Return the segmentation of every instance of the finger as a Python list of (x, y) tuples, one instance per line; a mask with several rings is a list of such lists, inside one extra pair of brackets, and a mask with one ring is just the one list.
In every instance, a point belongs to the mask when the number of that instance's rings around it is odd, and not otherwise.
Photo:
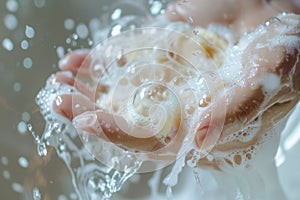
[[(299, 56), (299, 48), (300, 41), (299, 37), (300, 23), (300, 17), (296, 15), (291, 15), (287, 16), (280, 16), (280, 20), (266, 28), (261, 35), (256, 35), (256, 39), (250, 42), (243, 54), (242, 58), (243, 72), (243, 79), (242, 84), (238, 83), (227, 91), (225, 96), (218, 97), (215, 104), (216, 110), (224, 109), (224, 105), (228, 102), (226, 108), (227, 110), (223, 127), (220, 133), (220, 140), (224, 138), (240, 131), (256, 119), (259, 115), (272, 108), (272, 110), (277, 109), (282, 110), (280, 117), (274, 116), (270, 125), (276, 123), (282, 119), (300, 98), (299, 94), (300, 90), (299, 82), (300, 78), (300, 65), (298, 60)], [(215, 126), (222, 118), (219, 117), (215, 118), (212, 117), (204, 123), (199, 128), (195, 138), (197, 146), (204, 149), (208, 148), (216, 141), (215, 137), (211, 138), (204, 144), (208, 136), (215, 134), (213, 127), (209, 132), (209, 126)], [(283, 109), (284, 106), (289, 109)], [(274, 46), (270, 47), (271, 43)]]
[(90, 69), (89, 62), (85, 60), (88, 56), (90, 52), (90, 50), (86, 49), (79, 49), (81, 50), (76, 50), (66, 55), (63, 59), (59, 61), (59, 68), (64, 71), (70, 71), (74, 74), (77, 75), (79, 72), (80, 74), (78, 75), (81, 75), (85, 77), (90, 77)]
[(78, 115), (79, 115), (84, 112), (88, 111), (92, 111), (99, 108), (95, 106), (95, 104), (88, 99), (88, 98), (81, 94), (66, 94), (58, 96), (57, 96), (54, 102), (53, 103), (53, 107), (56, 112), (71, 120)]
[(93, 102), (100, 97), (101, 92), (105, 92), (103, 89), (103, 85), (101, 88), (100, 86), (98, 87), (92, 85), (88, 83), (85, 83), (79, 79), (75, 79), (71, 72), (69, 71), (59, 71), (61, 72), (57, 72), (54, 76), (51, 77), (49, 81), (51, 85), (58, 84), (56, 83), (62, 84), (66, 84), (72, 86), (74, 86), (77, 90), (78, 91), (87, 97)]
[[(73, 123), (77, 129), (86, 131), (94, 135), (95, 135), (103, 140), (108, 141), (121, 146), (124, 148), (129, 149), (135, 151), (154, 151), (163, 147), (163, 144), (154, 136), (148, 131), (135, 126), (129, 125), (125, 119), (120, 116), (113, 115), (108, 113), (106, 113), (99, 111), (93, 111), (91, 112), (86, 112), (74, 118)], [(135, 132), (135, 136), (139, 132), (143, 137), (136, 137), (131, 135), (132, 132)], [(149, 137), (144, 137), (147, 133)]]

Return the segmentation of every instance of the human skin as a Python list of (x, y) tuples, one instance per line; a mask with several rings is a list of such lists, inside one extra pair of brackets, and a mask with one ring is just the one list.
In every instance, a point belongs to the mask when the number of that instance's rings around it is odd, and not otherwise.
[[(244, 87), (236, 86), (229, 91), (231, 98), (227, 105), (228, 112), (226, 113), (224, 126), (222, 130), (221, 137), (225, 137), (229, 135), (233, 132), (237, 132), (244, 124), (240, 122), (242, 118), (253, 120), (261, 110), (260, 106), (253, 103), (249, 103), (249, 99), (259, 99), (263, 98), (262, 91), (259, 90), (259, 79), (264, 76), (267, 72), (277, 73), (281, 71), (285, 72), (281, 82), (287, 83), (287, 76), (291, 71), (299, 56), (299, 42), (294, 44), (294, 51), (287, 52), (286, 47), (282, 45), (272, 49), (265, 48), (257, 50), (253, 47), (257, 43), (276, 36), (277, 32), (271, 26), (262, 38), (257, 38), (247, 49), (243, 57), (243, 62), (245, 74), (245, 83)], [(193, 20), (192, 25), (206, 26), (211, 23), (219, 23), (225, 25), (234, 30), (237, 40), (243, 32), (252, 30), (260, 24), (264, 23), (269, 18), (277, 15), (278, 11), (260, 1), (240, 1), (236, 0), (222, 1), (217, 0), (209, 1), (198, 1), (194, 0), (187, 3), (174, 4), (169, 7), (166, 16), (172, 21), (180, 20), (185, 22), (190, 16)], [(59, 97), (63, 101), (58, 105), (54, 103), (54, 107), (56, 111), (71, 120), (83, 113), (89, 111), (94, 112), (95, 106), (93, 97), (93, 91), (84, 84), (76, 81), (75, 78), (78, 73), (89, 78), (89, 69), (82, 67), (82, 63), (91, 51), (88, 50), (77, 50), (67, 55), (60, 63), (61, 72), (57, 72), (50, 80), (53, 84), (57, 83), (75, 85), (81, 94), (75, 97), (67, 94)], [(293, 88), (286, 87), (278, 94), (288, 98), (280, 100), (282, 104), (277, 104), (274, 108), (273, 104), (279, 96), (275, 96), (266, 107), (275, 112), (279, 109), (283, 118), (290, 111), (299, 100), (300, 81), (299, 63), (293, 77)], [(120, 130), (117, 137), (108, 133), (104, 133), (112, 142), (123, 145), (129, 148), (148, 151), (154, 150), (163, 146), (155, 137), (145, 138), (135, 138)], [(210, 120), (201, 124), (195, 137), (195, 143), (199, 148), (203, 148), (203, 141), (208, 133), (208, 124), (213, 124), (220, 120), (216, 117), (215, 122)], [(254, 67), (249, 64), (249, 55), (255, 55), (266, 60), (270, 60), (270, 62), (258, 62), (255, 74), (250, 76), (250, 72)], [(95, 111), (99, 120), (105, 120), (111, 124), (111, 127), (118, 127), (111, 114)], [(244, 108), (246, 104), (253, 109), (238, 117), (241, 118), (233, 123), (229, 120), (241, 111), (245, 112)], [(97, 127), (89, 126), (82, 124), (78, 128), (86, 130), (97, 135)], [(74, 114), (73, 104), (74, 99), (82, 104), (82, 110), (78, 110)], [(295, 32), (285, 34), (295, 34), (299, 36), (299, 22), (295, 27)], [(253, 83), (257, 83), (258, 86), (256, 90), (250, 89)], [(290, 8), (294, 8), (288, 0), (286, 6)], [(204, 162), (199, 162), (199, 166), (208, 164)], [(224, 100), (227, 97), (221, 96), (217, 97)], [(208, 163), (215, 168), (216, 163)], [(273, 125), (267, 123), (265, 128)], [(293, 16), (299, 21), (299, 16)], [(105, 127), (101, 127), (104, 132), (106, 132)], [(72, 74), (65, 72), (70, 70)], [(288, 25), (289, 22), (282, 21)], [(223, 106), (216, 104), (216, 107)], [(177, 12), (174, 16), (173, 12)], [(225, 148), (221, 146), (217, 148)]]

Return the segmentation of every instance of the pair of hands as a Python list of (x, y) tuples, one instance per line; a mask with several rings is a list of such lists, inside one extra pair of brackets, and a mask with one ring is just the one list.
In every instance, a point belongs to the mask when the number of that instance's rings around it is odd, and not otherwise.
[[(261, 132), (273, 126), (269, 121), (270, 113), (278, 113), (277, 122), (288, 113), (299, 100), (300, 81), (300, 68), (297, 59), (299, 57), (300, 39), (299, 33), (300, 29), (300, 17), (296, 15), (292, 15), (282, 18), (277, 27), (283, 26), (287, 26), (291, 27), (292, 32), (279, 32), (274, 25), (266, 28), (266, 32), (262, 37), (254, 38), (253, 42), (249, 45), (244, 53), (242, 62), (246, 74), (243, 87), (237, 86), (232, 88), (229, 92), (230, 100), (228, 101), (227, 110), (221, 136), (223, 138), (231, 134), (239, 131), (244, 124), (239, 121), (250, 123), (257, 114), (266, 110), (270, 110), (263, 118), (264, 128)], [(82, 113), (91, 112), (97, 115), (98, 123), (91, 123), (87, 118), (79, 123), (78, 122), (76, 127), (97, 135), (99, 128), (94, 125), (99, 124), (104, 120), (110, 126), (101, 126), (101, 130), (110, 141), (133, 149), (149, 151), (161, 148), (163, 145), (156, 137), (142, 138), (138, 138), (131, 136), (119, 129), (115, 121), (115, 117), (108, 113), (99, 111), (94, 112), (97, 108), (94, 92), (88, 85), (77, 81), (75, 77), (78, 75), (86, 77), (91, 80), (92, 75), (90, 69), (82, 64), (91, 51), (88, 50), (77, 50), (68, 54), (59, 64), (62, 71), (58, 72), (49, 79), (50, 84), (65, 84), (73, 86), (80, 92), (76, 94), (67, 94), (59, 96), (59, 101), (54, 101), (54, 108), (57, 112), (71, 120), (78, 118)], [(274, 9), (271, 5), (267, 5), (262, 1), (244, 1), (232, 0), (224, 1), (220, 0), (204, 1), (190, 0), (172, 4), (168, 9), (165, 16), (171, 21), (185, 21), (189, 18), (193, 19), (192, 26), (205, 26), (211, 23), (218, 23), (226, 26), (234, 31), (237, 39), (246, 31), (251, 31), (259, 25), (278, 14), (278, 10)], [(282, 89), (279, 93), (269, 100), (268, 104), (262, 105), (264, 97), (263, 91), (258, 88), (254, 91), (252, 88), (253, 83), (258, 84), (261, 79), (268, 72), (274, 73), (281, 76), (281, 84), (285, 84), (288, 86)], [(258, 43), (268, 44), (267, 40), (277, 37), (280, 34), (297, 38), (293, 44), (281, 44), (272, 49), (266, 48), (258, 49), (254, 46)], [(209, 133), (207, 128), (208, 124), (218, 124), (217, 119), (213, 119), (217, 122), (209, 122), (201, 124), (195, 138), (196, 145), (200, 148), (206, 135)], [(258, 61), (256, 66), (251, 65), (251, 55), (258, 55)], [(285, 6), (294, 9), (292, 1), (286, 1)], [(222, 101), (216, 101), (215, 106), (222, 108)], [(74, 104), (82, 105), (74, 112)], [(205, 161), (197, 163), (199, 165), (209, 165)], [(234, 124), (232, 118), (239, 118)], [(110, 133), (111, 128), (115, 130), (114, 134)], [(291, 78), (293, 85), (289, 85)], [(220, 146), (220, 151), (225, 148)], [(279, 103), (276, 101), (280, 99)]]

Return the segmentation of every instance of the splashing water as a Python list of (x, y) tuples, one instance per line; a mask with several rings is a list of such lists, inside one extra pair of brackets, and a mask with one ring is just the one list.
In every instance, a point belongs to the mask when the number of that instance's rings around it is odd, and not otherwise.
[[(111, 161), (109, 167), (95, 159), (95, 155), (90, 154), (82, 144), (81, 135), (86, 133), (77, 133), (74, 127), (68, 120), (54, 112), (52, 108), (52, 104), (55, 100), (57, 96), (64, 94), (77, 94), (73, 87), (62, 85), (51, 85), (47, 84), (45, 88), (40, 91), (36, 99), (37, 103), (41, 109), (41, 113), (46, 121), (45, 129), (42, 135), (38, 136), (33, 130), (32, 126), (29, 123), (28, 128), (34, 138), (37, 145), (38, 154), (45, 157), (48, 153), (47, 146), (51, 146), (55, 148), (59, 157), (64, 161), (71, 174), (73, 185), (80, 199), (108, 199), (116, 192), (120, 190), (125, 181), (138, 171), (143, 163), (136, 158), (131, 156), (124, 151), (124, 155), (121, 158), (113, 154), (108, 156)], [(99, 21), (95, 20), (90, 24), (90, 31), (85, 24), (80, 23), (76, 25), (73, 19), (66, 19), (64, 23), (66, 29), (74, 32), (66, 39), (66, 43), (75, 47), (79, 39), (88, 39), (91, 46), (99, 41), (111, 36), (116, 36), (125, 30), (132, 30), (141, 25), (142, 20), (134, 16), (122, 16), (123, 12), (121, 8), (116, 8), (109, 17), (113, 22), (111, 26), (101, 26)], [(183, 157), (177, 160), (175, 166), (170, 174), (164, 181), (167, 187), (166, 195), (168, 199), (172, 199), (172, 187), (176, 185), (178, 175), (186, 163)], [(156, 15), (163, 10), (161, 5), (157, 3), (159, 1), (151, 1), (151, 15)], [(6, 50), (11, 51), (14, 47), (12, 42), (7, 38), (2, 44)], [(35, 30), (31, 27), (27, 26), (25, 31), (27, 38), (33, 38), (35, 34)], [(110, 153), (110, 149), (103, 151), (106, 148), (104, 141), (101, 147), (97, 147), (98, 152)], [(30, 58), (23, 62), (25, 68), (31, 68), (32, 62)], [(184, 107), (187, 114), (192, 114), (195, 109), (188, 105)], [(35, 188), (32, 194), (38, 199), (42, 198), (40, 192)], [(64, 55), (64, 49), (60, 47), (56, 51), (60, 58)], [(211, 82), (215, 82), (215, 74), (208, 74), (207, 77)], [(28, 43), (25, 39), (21, 45), (23, 50), (28, 48)], [(214, 155), (209, 155), (205, 158), (210, 162), (214, 160)], [(200, 35), (198, 29), (191, 32), (196, 36)], [(188, 24), (193, 24), (193, 20), (190, 16), (187, 20)], [(181, 95), (185, 96), (187, 91), (183, 91)], [(93, 39), (92, 41), (88, 38), (89, 33)], [(205, 94), (201, 100), (207, 99)], [(201, 53), (197, 53), (193, 56), (199, 56)], [(90, 148), (97, 148), (93, 144)], [(158, 190), (151, 186), (153, 191)], [(144, 100), (142, 96), (138, 101)], [(104, 28), (100, 32), (99, 27)], [(24, 132), (22, 126), (20, 132)], [(201, 105), (206, 103), (202, 101)], [(129, 79), (124, 82), (128, 83)], [(173, 83), (177, 84), (178, 80)], [(95, 32), (91, 30), (95, 28)], [(116, 170), (120, 168), (124, 170)], [(196, 78), (191, 76), (191, 79)], [(187, 75), (191, 74), (187, 72)]]
[[(124, 182), (136, 172), (141, 163), (133, 161), (132, 165), (124, 166), (127, 170), (121, 171), (116, 170), (112, 167), (108, 167), (97, 161), (85, 148), (82, 144), (77, 132), (68, 120), (57, 114), (51, 109), (53, 100), (61, 93), (69, 92), (73, 90), (68, 87), (64, 87), (56, 86), (52, 87), (48, 86), (41, 90), (37, 96), (36, 101), (40, 108), (46, 122), (46, 126), (44, 132), (40, 138), (33, 130), (31, 125), (29, 123), (28, 128), (34, 137), (37, 145), (38, 153), (41, 156), (47, 156), (47, 146), (51, 146), (55, 148), (59, 157), (64, 161), (71, 174), (73, 184), (78, 196), (82, 199), (106, 199), (110, 198), (112, 194), (120, 190)], [(115, 165), (121, 165), (124, 163), (118, 163), (117, 158)]]
[[(72, 94), (77, 92), (72, 87), (64, 85), (51, 85), (47, 83), (46, 87), (40, 91), (36, 98), (36, 102), (40, 108), (40, 111), (46, 123), (43, 133), (40, 137), (35, 131), (30, 123), (27, 126), (33, 137), (37, 146), (37, 151), (39, 156), (46, 156), (48, 153), (48, 146), (54, 147), (58, 155), (65, 163), (72, 177), (72, 183), (79, 199), (110, 199), (112, 194), (120, 190), (125, 181), (133, 175), (140, 167), (142, 162), (128, 154), (124, 151), (121, 157), (117, 155), (114, 157), (108, 156), (111, 161), (109, 167), (95, 159), (94, 155), (90, 154), (82, 143), (82, 139), (79, 135), (84, 133), (77, 134), (76, 130), (69, 120), (59, 115), (53, 110), (52, 105), (56, 98), (62, 94)], [(140, 18), (133, 16), (122, 16), (123, 10), (118, 6), (112, 13), (111, 18), (112, 22), (111, 26), (99, 26), (100, 21), (96, 20), (92, 20), (89, 27), (82, 23), (76, 25), (74, 20), (69, 18), (64, 21), (65, 28), (70, 31), (75, 31), (71, 36), (66, 39), (66, 43), (76, 46), (79, 39), (88, 39), (90, 45), (107, 37), (117, 35), (122, 31), (138, 27), (141, 23)], [(28, 25), (25, 30), (25, 36), (29, 39), (35, 37), (35, 29)], [(156, 1), (152, 7), (151, 14), (156, 15), (162, 9), (162, 5), (158, 5)], [(33, 188), (33, 198), (36, 200), (42, 199), (42, 195), (38, 188)], [(31, 68), (32, 62), (29, 57), (24, 59), (23, 63), (25, 68)], [(7, 39), (3, 45), (8, 50), (13, 50), (12, 43)], [(64, 56), (64, 48), (60, 46), (56, 49), (59, 57)], [(98, 148), (98, 152), (102, 152), (112, 153), (105, 149), (105, 143), (103, 143), (102, 151), (99, 147), (92, 146), (91, 148)], [(28, 42), (24, 39), (21, 43), (21, 49), (28, 49)], [(42, 1), (36, 1), (37, 6), (43, 3)], [(93, 42), (87, 37), (91, 34)], [(22, 123), (19, 128), (22, 129)], [(21, 132), (25, 132), (23, 129)]]

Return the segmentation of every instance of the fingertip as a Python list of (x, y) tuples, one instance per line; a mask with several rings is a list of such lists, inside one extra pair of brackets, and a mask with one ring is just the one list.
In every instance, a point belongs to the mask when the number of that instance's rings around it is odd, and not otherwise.
[(58, 95), (55, 99), (53, 103), (53, 107), (54, 111), (60, 114), (69, 119), (71, 119), (73, 118), (72, 109), (72, 99), (70, 95)]
[(69, 56), (65, 56), (63, 59), (59, 60), (59, 61), (58, 65), (59, 69), (63, 70), (68, 66), (69, 60)]
[(75, 117), (74, 118), (72, 121), (73, 124), (76, 128), (80, 129), (84, 129), (88, 127), (91, 127), (95, 125), (98, 119), (98, 116), (93, 112), (86, 112), (84, 113), (83, 113)]
[(61, 70), (69, 70), (73, 72), (74, 73), (76, 73), (80, 67), (85, 58), (87, 57), (90, 52), (90, 50), (86, 49), (80, 49), (76, 50), (73, 50), (75, 51), (71, 52), (62, 59), (59, 61), (58, 65)]

